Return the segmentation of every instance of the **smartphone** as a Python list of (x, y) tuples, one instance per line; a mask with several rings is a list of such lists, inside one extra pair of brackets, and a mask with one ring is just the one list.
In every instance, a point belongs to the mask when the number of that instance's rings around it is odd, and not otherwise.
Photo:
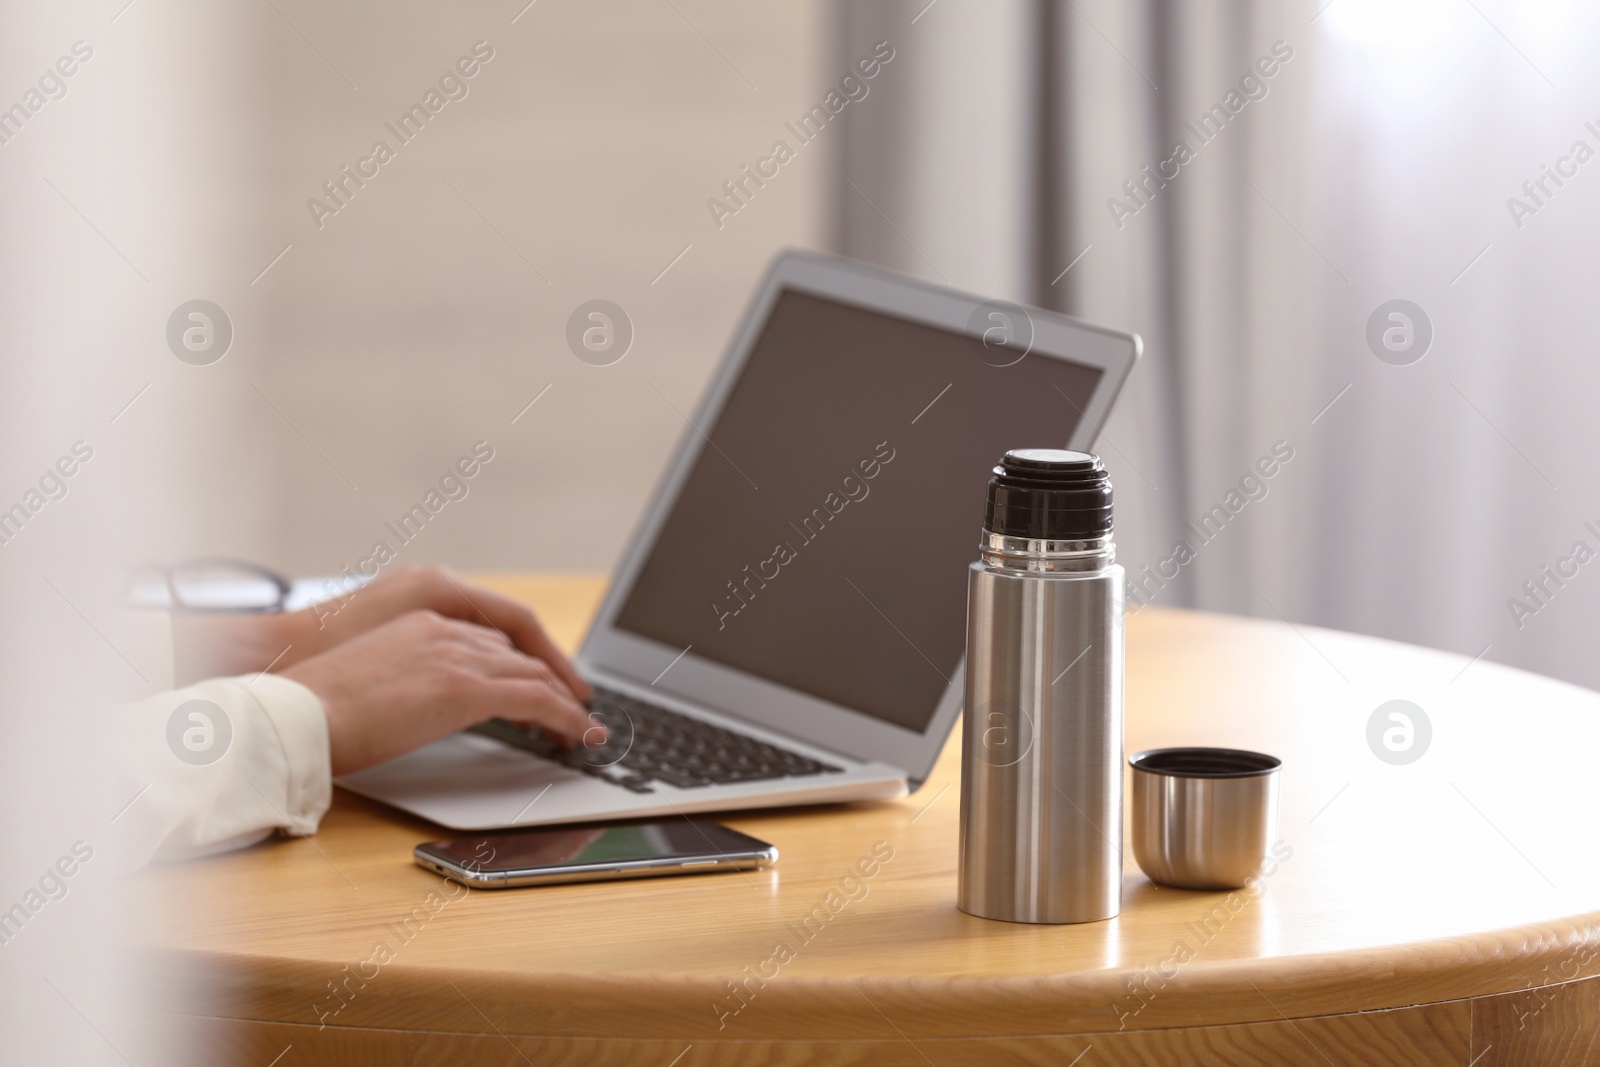
[(779, 853), (773, 845), (713, 822), (680, 819), (651, 823), (599, 826), (562, 826), (443, 840), (417, 845), (413, 854), (416, 864), (472, 888), (499, 889), (562, 883), (764, 868), (776, 862)]

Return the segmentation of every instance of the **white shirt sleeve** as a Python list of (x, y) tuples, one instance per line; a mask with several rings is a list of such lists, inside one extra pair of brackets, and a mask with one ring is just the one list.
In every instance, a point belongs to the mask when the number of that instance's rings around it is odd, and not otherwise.
[(147, 783), (126, 809), (132, 853), (125, 858), (132, 864), (196, 857), (243, 847), (279, 831), (294, 835), (313, 835), (332, 798), (327, 724), (319, 699), (306, 687), (276, 674), (209, 680), (184, 689), (166, 692), (120, 710), (129, 745), (124, 766)]

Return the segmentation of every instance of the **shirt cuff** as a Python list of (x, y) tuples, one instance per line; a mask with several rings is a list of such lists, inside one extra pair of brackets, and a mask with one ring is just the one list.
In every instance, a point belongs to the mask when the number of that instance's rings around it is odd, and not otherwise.
[(315, 833), (331, 802), (331, 760), (327, 721), (319, 697), (299, 683), (275, 674), (264, 673), (249, 680), (234, 679), (258, 704), (275, 730), (282, 749), (286, 767), (286, 775), (283, 813), (289, 822), (284, 831), (294, 836), (307, 836)]

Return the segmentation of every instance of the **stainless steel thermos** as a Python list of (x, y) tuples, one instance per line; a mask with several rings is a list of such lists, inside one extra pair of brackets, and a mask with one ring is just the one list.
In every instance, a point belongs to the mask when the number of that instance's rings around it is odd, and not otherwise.
[(1097, 455), (1049, 448), (1008, 451), (990, 479), (980, 558), (970, 566), (961, 798), (958, 906), (974, 916), (1019, 922), (1070, 923), (1109, 919), (1120, 910), (1122, 873), (1124, 622), (1124, 569), (1116, 564), (1112, 535), (1112, 487)]

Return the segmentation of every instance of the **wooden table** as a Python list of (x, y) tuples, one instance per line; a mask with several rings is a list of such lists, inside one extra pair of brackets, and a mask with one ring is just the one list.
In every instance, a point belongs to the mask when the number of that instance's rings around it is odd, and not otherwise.
[[(921, 792), (901, 801), (731, 816), (724, 821), (780, 846), (782, 861), (767, 872), (468, 894), (413, 866), (410, 849), (438, 829), (341, 792), (314, 839), (284, 840), (213, 860), (150, 870), (139, 881), (154, 914), (146, 942), (166, 967), (164, 1027), (212, 1047), (195, 1062), (288, 1066), (307, 1064), (935, 1064), (1047, 1063), (1546, 1064), (1600, 1061), (1600, 871), (1593, 826), (1599, 799), (1600, 695), (1490, 663), (1358, 636), (1273, 622), (1150, 608), (1128, 624), (1127, 750), (1170, 744), (1223, 743), (1283, 757), (1281, 836), (1290, 853), (1255, 896), (1158, 889), (1126, 860), (1122, 915), (1105, 923), (1046, 928), (979, 920), (955, 909), (958, 736)], [(602, 588), (598, 578), (556, 577), (492, 580), (538, 607), (560, 642), (574, 645)], [(1427, 753), (1408, 766), (1383, 763), (1367, 745), (1368, 720), (1382, 702), (1414, 700), (1433, 724)], [(349, 968), (365, 976), (346, 1000), (329, 993)], [(860, 859), (880, 857), (874, 878), (846, 880)], [(799, 922), (821, 904), (829, 918), (800, 933)]]

